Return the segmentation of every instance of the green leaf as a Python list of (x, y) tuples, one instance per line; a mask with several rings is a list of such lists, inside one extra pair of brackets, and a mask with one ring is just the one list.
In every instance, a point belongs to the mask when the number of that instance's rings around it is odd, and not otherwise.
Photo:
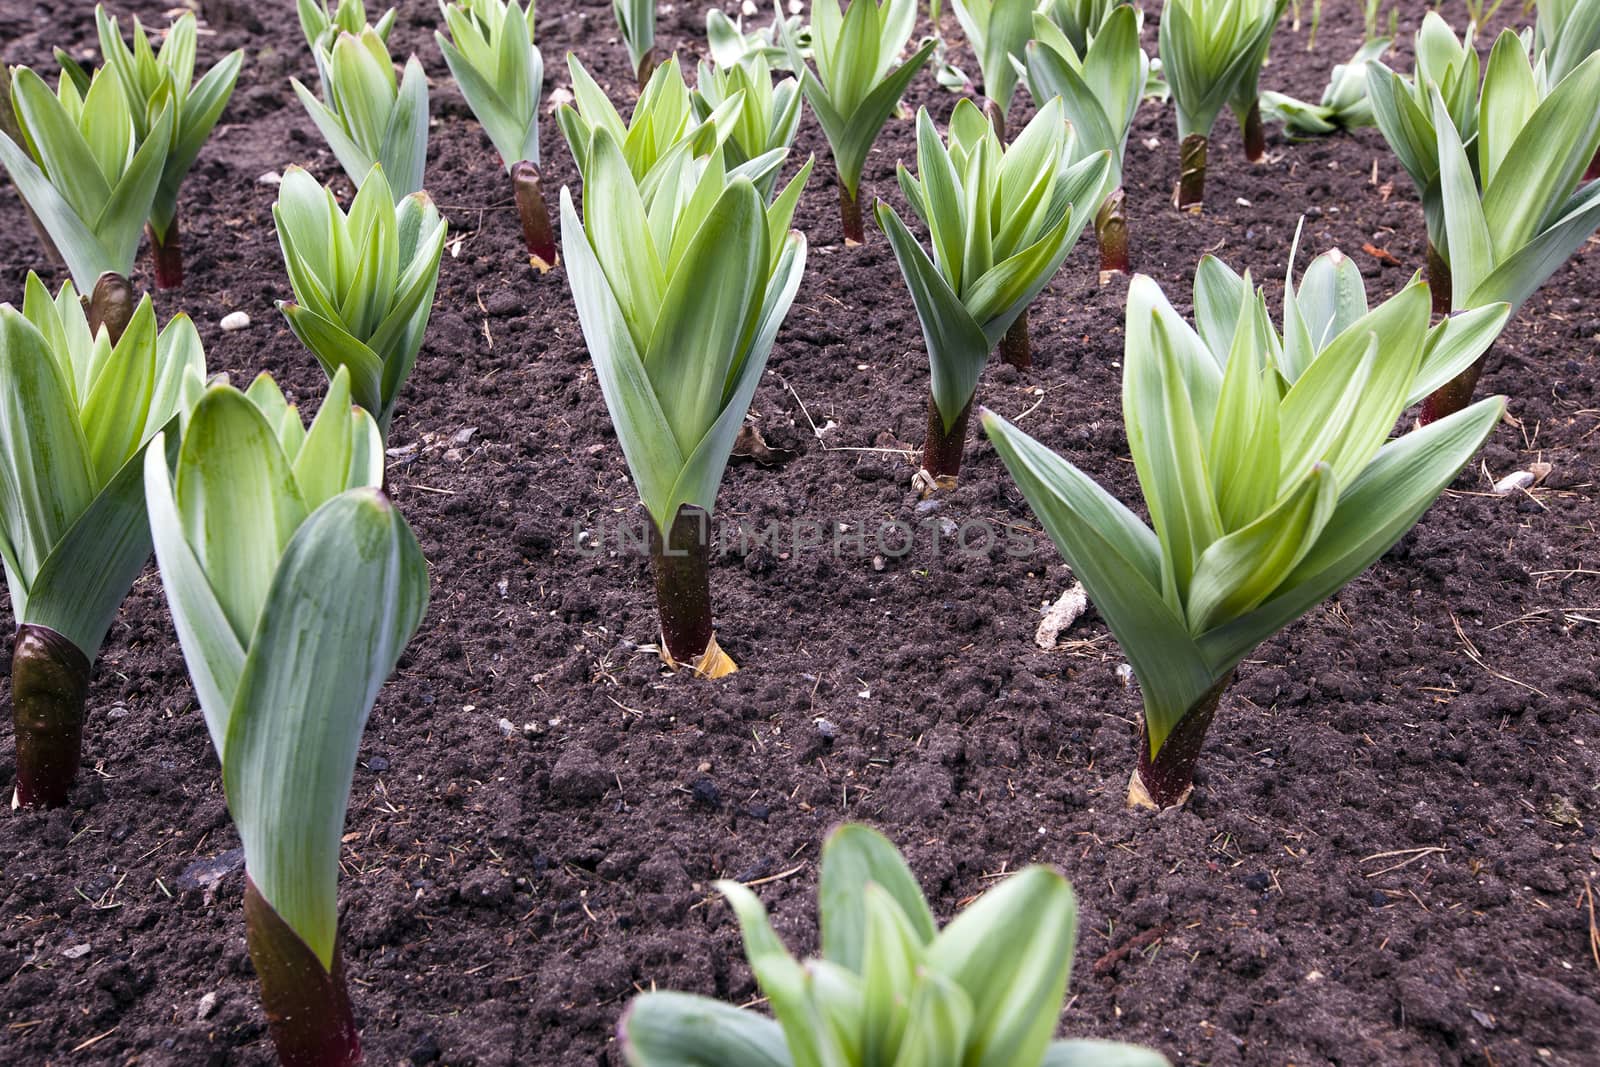
[(1167, 1058), (1152, 1050), (1119, 1042), (1091, 1039), (1076, 1039), (1051, 1043), (1039, 1067), (1172, 1067)]
[(175, 498), (185, 538), (199, 560), (237, 639), (244, 645), (255, 631), (286, 544), (305, 520), (307, 510), (274, 429), (260, 410), (240, 392), (222, 384), (209, 388), (191, 415), (183, 440), (175, 486)]
[(1327, 464), (1315, 464), (1302, 482), (1252, 522), (1214, 542), (1199, 559), (1186, 604), (1188, 624), (1192, 632), (1201, 633), (1248, 612), (1266, 600), (1312, 547), (1332, 514), (1338, 500), (1338, 487)]
[(1198, 642), (1206, 657), (1221, 671), (1228, 670), (1260, 643), (1332, 595), (1372, 564), (1411, 528), (1487, 438), (1504, 411), (1504, 399), (1495, 396), (1407, 434), (1384, 446), (1361, 474), (1341, 492), (1339, 502), (1316, 544), (1280, 585), (1278, 593), (1254, 611), (1203, 635)]
[(767, 1018), (703, 997), (671, 992), (654, 992), (635, 997), (617, 1027), (623, 1056), (629, 1067), (794, 1067), (779, 1026)]
[(1040, 1061), (1054, 1032), (1065, 995), (1076, 938), (1076, 903), (1071, 887), (1057, 871), (1033, 865), (994, 887), (956, 916), (928, 949), (927, 968), (957, 985), (972, 1001), (972, 1028), (962, 1063), (969, 1067), (1008, 1067)]
[[(955, 982), (940, 973), (927, 973), (918, 984), (909, 1004), (909, 1021), (897, 1056), (892, 1062), (895, 1067), (962, 1067), (975, 1022), (972, 998)], [(863, 1062), (890, 1062), (885, 1060)]]
[(846, 823), (833, 830), (824, 843), (818, 892), (823, 957), (860, 974), (866, 923), (864, 892), (868, 883), (877, 885), (895, 901), (923, 945), (932, 941), (938, 930), (917, 881), (899, 851), (880, 833), (861, 824)]
[(874, 206), (874, 215), (889, 240), (918, 313), (931, 364), (933, 397), (947, 432), (972, 399), (990, 348), (988, 338), (892, 208), (880, 201)]
[(867, 883), (862, 890), (865, 920), (860, 973), (862, 1014), (862, 1062), (880, 1063), (888, 1061), (900, 1044), (908, 1023), (907, 1009), (923, 958), (924, 940), (893, 896), (875, 884)]
[(246, 868), (263, 897), (327, 967), (331, 967), (337, 932), (337, 886), (340, 845), (358, 744), (376, 695), (423, 617), (428, 597), (427, 567), (411, 529), (379, 491), (360, 488), (333, 498), (305, 520), (283, 553), (250, 645), (228, 729), (224, 778), (229, 805), (246, 851)]
[(1213, 685), (1216, 678), (1190, 637), (1183, 619), (1161, 596), (1162, 564), (1158, 539), (1133, 513), (1079, 470), (991, 412), (983, 412), (983, 427), (1033, 510), (1112, 631), (1132, 665), (1143, 689), (1149, 734), (1156, 749), (1195, 699)]
[(796, 1067), (824, 1067), (825, 1062), (819, 1043), (822, 1037), (807, 991), (808, 982), (804, 969), (795, 961), (772, 928), (765, 909), (755, 895), (740, 883), (724, 880), (715, 883), (715, 888), (724, 895), (738, 918), (750, 967), (781, 1026)]

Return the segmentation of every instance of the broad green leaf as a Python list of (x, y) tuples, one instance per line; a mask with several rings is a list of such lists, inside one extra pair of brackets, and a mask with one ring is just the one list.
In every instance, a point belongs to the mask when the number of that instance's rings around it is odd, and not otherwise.
[(759, 1015), (708, 998), (668, 992), (653, 992), (634, 998), (617, 1027), (623, 1056), (630, 1067), (794, 1067), (778, 1024)]
[[(972, 997), (953, 980), (937, 972), (929, 972), (918, 984), (909, 1002), (909, 1018), (898, 1056), (892, 1061), (893, 1067), (962, 1067), (975, 1024)], [(877, 1060), (868, 1062), (886, 1063), (890, 1060)]]
[(1152, 1050), (1124, 1043), (1092, 1039), (1077, 1039), (1053, 1042), (1046, 1051), (1040, 1067), (1172, 1067), (1166, 1057)]
[[(331, 967), (337, 932), (337, 889), (340, 843), (359, 741), (375, 697), (422, 618), (428, 598), (428, 571), (413, 533), (385, 497), (374, 489), (345, 492), (321, 506), (295, 531), (275, 569), (234, 700), (225, 749), (224, 782), (231, 811), (245, 848), (247, 870), (265, 899), (327, 967)], [(184, 497), (180, 464), (179, 500)]]
[(808, 981), (804, 969), (790, 954), (772, 928), (765, 909), (755, 895), (740, 883), (724, 880), (715, 884), (733, 909), (739, 922), (750, 967), (781, 1026), (796, 1067), (825, 1067), (819, 1042), (823, 1036), (818, 1030), (807, 990)]
[(859, 824), (847, 823), (833, 830), (824, 843), (818, 893), (823, 958), (860, 973), (866, 921), (863, 893), (868, 882), (876, 885), (893, 898), (923, 945), (932, 941), (938, 930), (915, 877), (899, 852), (881, 833)]

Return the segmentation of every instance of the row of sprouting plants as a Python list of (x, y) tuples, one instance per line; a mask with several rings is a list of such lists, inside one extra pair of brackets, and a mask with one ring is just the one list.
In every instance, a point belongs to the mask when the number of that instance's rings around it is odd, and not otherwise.
[[(130, 281), (142, 227), (149, 231), (158, 288), (181, 285), (178, 190), (236, 84), (238, 52), (195, 80), (195, 19), (174, 21), (158, 51), (136, 22), (130, 46), (112, 16), (96, 11), (104, 66), (91, 72), (63, 54), (55, 90), (25, 66), (10, 71), (0, 157), (69, 278), (54, 296), (30, 273), (21, 310), (0, 306), (0, 549), (18, 627), (11, 670), (20, 804), (66, 805), (79, 763), (90, 673), (113, 617), (152, 551), (246, 853), (245, 925), (273, 1038), (285, 1064), (353, 1064), (361, 1050), (338, 952), (337, 865), (357, 746), (373, 701), (425, 614), (427, 569), (411, 529), (383, 493), (385, 442), (433, 305), (447, 225), (424, 191), (428, 85), (414, 56), (398, 76), (386, 44), (393, 13), (372, 24), (358, 0), (300, 5), (319, 85), (293, 85), (357, 190), (348, 208), (301, 168), (287, 169), (273, 214), (294, 299), (279, 307), (330, 383), (309, 427), (267, 374), (242, 391), (207, 372), (198, 330), (180, 313), (163, 327)], [(1225, 105), (1239, 111), (1253, 152), (1263, 106), (1299, 137), (1376, 122), (1420, 190), (1430, 243), (1429, 275), (1380, 300), (1336, 250), (1313, 257), (1297, 279), (1293, 247), (1277, 319), (1254, 280), (1208, 255), (1196, 267), (1191, 323), (1148, 276), (1132, 279), (1126, 305), (1123, 417), (1149, 523), (1043, 445), (988, 411), (982, 427), (1130, 659), (1145, 703), (1129, 803), (1161, 809), (1184, 802), (1205, 735), (1238, 662), (1363, 571), (1415, 523), (1493, 430), (1502, 399), (1470, 400), (1477, 369), (1511, 315), (1600, 223), (1600, 183), (1584, 178), (1600, 144), (1600, 0), (1543, 3), (1532, 34), (1502, 33), (1480, 75), (1477, 51), (1430, 13), (1417, 36), (1414, 72), (1391, 72), (1374, 49), (1337, 71), (1322, 105), (1287, 103), (1256, 88), (1281, 2), (1169, 0), (1160, 25), (1160, 60), (1184, 137), (1178, 203), (1196, 203), (1212, 123)], [(714, 633), (706, 529), (732, 445), (805, 271), (807, 238), (790, 226), (814, 162), (781, 179), (805, 103), (818, 118), (836, 166), (847, 239), (861, 241), (860, 180), (868, 151), (937, 41), (905, 54), (917, 13), (911, 0), (828, 0), (761, 33), (711, 18), (713, 55), (691, 89), (675, 56), (657, 64), (627, 31), (644, 86), (627, 120), (574, 56), (571, 100), (556, 116), (582, 182), (582, 207), (562, 188), (553, 220), (542, 188), (537, 127), (544, 79), (531, 13), (513, 0), (459, 0), (444, 7), (439, 47), (509, 173), (532, 266), (564, 270), (606, 405), (651, 526), (663, 662), (714, 678), (736, 669)], [(920, 317), (930, 363), (928, 434), (915, 484), (925, 494), (954, 486), (983, 368), (996, 348), (1024, 362), (1027, 310), (1094, 219), (1106, 270), (1128, 267), (1120, 168), (1131, 120), (1153, 83), (1135, 7), (1092, 0), (1055, 0), (1042, 9), (952, 0), (980, 63), (987, 104), (959, 101), (942, 129), (925, 108), (916, 115), (916, 163), (896, 171), (911, 223), (881, 199), (872, 208)], [(1161, 1057), (1122, 1046), (1051, 1041), (1070, 966), (1074, 903), (1059, 874), (1035, 868), (1004, 882), (939, 933), (903, 860), (873, 832), (850, 827), (831, 837), (822, 868), (823, 959), (790, 960), (746, 889), (726, 885), (776, 1021), (700, 999), (657, 993), (637, 1000), (620, 1031), (635, 1065), (1144, 1065)], [(1012, 138), (1005, 120), (1022, 81), (1038, 106)], [(1390, 438), (1406, 410), (1422, 402), (1417, 428)]]

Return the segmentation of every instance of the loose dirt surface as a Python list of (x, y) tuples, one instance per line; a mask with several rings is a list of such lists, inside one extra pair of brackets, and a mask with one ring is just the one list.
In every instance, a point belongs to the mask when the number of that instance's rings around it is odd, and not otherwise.
[[(808, 115), (797, 148), (820, 159), (797, 222), (812, 239), (810, 268), (751, 415), (784, 464), (731, 466), (717, 517), (756, 529), (800, 519), (851, 530), (731, 545), (712, 573), (722, 642), (745, 669), (717, 685), (661, 673), (646, 562), (615, 535), (641, 519), (560, 271), (539, 279), (526, 268), (505, 174), (451, 84), (433, 41), (434, 5), (405, 0), (393, 44), (419, 53), (435, 81), (428, 185), (453, 225), (431, 330), (394, 425), (392, 488), (432, 564), (433, 600), (426, 623), (374, 710), (355, 779), (342, 887), (344, 944), (370, 1063), (616, 1065), (613, 1021), (637, 989), (680, 987), (743, 1003), (758, 995), (713, 879), (763, 880), (758, 890), (794, 949), (814, 950), (817, 846), (836, 821), (868, 820), (902, 844), (942, 917), (1026, 862), (1059, 864), (1081, 896), (1081, 939), (1064, 1032), (1146, 1041), (1180, 1064), (1595, 1064), (1600, 1002), (1585, 886), (1600, 879), (1596, 501), (1600, 255), (1592, 242), (1529, 303), (1498, 345), (1486, 385), (1509, 396), (1510, 419), (1419, 527), (1366, 575), (1252, 656), (1224, 701), (1191, 805), (1155, 819), (1123, 810), (1140, 704), (1116, 673), (1123, 658), (1093, 611), (1047, 653), (1032, 643), (1038, 612), (1070, 579), (987, 443), (970, 442), (962, 486), (935, 510), (917, 509), (899, 442), (919, 443), (928, 370), (912, 306), (880, 233), (859, 250), (841, 247), (827, 146)], [(265, 1064), (272, 1061), (242, 934), (240, 860), (211, 751), (153, 570), (134, 589), (101, 655), (91, 698), (85, 773), (69, 810), (0, 817), (0, 1060), (13, 1064)], [(203, 60), (246, 49), (240, 89), (183, 192), (188, 285), (157, 297), (162, 317), (187, 310), (199, 324), (211, 367), (243, 381), (266, 368), (311, 409), (324, 380), (272, 305), (288, 293), (262, 176), (297, 162), (349, 189), (287, 85), (314, 76), (288, 2), (209, 7)], [(1273, 133), (1267, 163), (1246, 165), (1231, 116), (1217, 127), (1205, 216), (1180, 218), (1168, 205), (1177, 152), (1171, 110), (1147, 102), (1127, 151), (1133, 259), (1185, 307), (1195, 261), (1208, 250), (1279, 289), (1297, 220), (1307, 216), (1302, 256), (1338, 245), (1386, 295), (1423, 265), (1423, 227), (1413, 190), (1375, 131), (1298, 146)], [(1118, 400), (1125, 282), (1098, 287), (1091, 239), (1034, 307), (1035, 372), (990, 369), (980, 397), (1132, 501), (1137, 498)], [(569, 83), (562, 56), (574, 49), (619, 102), (633, 97), (607, 3), (549, 0), (538, 13), (551, 90)], [(1326, 16), (1314, 51), (1284, 24), (1263, 84), (1312, 99), (1361, 38), (1354, 4)], [(2, 2), (4, 60), (45, 63), (51, 46), (93, 47), (91, 5)], [(44, 265), (10, 185), (0, 189), (0, 298), (19, 301), (26, 270)], [(892, 167), (915, 154), (911, 123), (892, 121), (867, 167), (866, 190), (900, 203)], [(661, 45), (701, 54), (702, 10), (663, 12)], [(1491, 481), (1540, 460), (1554, 471), (1533, 493), (1489, 496)], [(548, 186), (577, 183), (553, 117), (543, 127)], [(957, 99), (922, 75), (909, 98), (944, 119)], [(898, 521), (916, 533), (910, 553), (879, 552), (878, 531)], [(10, 736), (0, 742), (0, 782), (15, 772)], [(1410, 3), (1399, 22), (1407, 43), (1424, 8)], [(121, 4), (160, 25), (162, 3)], [(248, 330), (220, 332), (230, 311), (251, 316)]]

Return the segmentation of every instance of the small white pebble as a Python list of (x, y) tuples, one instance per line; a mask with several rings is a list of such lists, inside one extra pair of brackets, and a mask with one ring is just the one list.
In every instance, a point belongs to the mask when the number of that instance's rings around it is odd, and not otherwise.
[(1252, 203), (1247, 199), (1239, 196), (1236, 200), (1236, 205), (1244, 207), (1251, 207)]
[(1532, 472), (1524, 470), (1514, 472), (1505, 476), (1495, 483), (1492, 490), (1496, 495), (1505, 496), (1533, 486), (1535, 482), (1535, 476)]
[(743, 0), (741, 7), (741, 14), (745, 17), (750, 17), (754, 16), (759, 12), (754, 0)]
[(281, 184), (282, 178), (280, 174), (274, 171), (269, 171), (259, 176), (256, 183), (268, 186), (277, 186)]
[(235, 311), (224, 316), (220, 321), (220, 328), (225, 332), (234, 332), (248, 327), (251, 323), (250, 317), (244, 311)]

